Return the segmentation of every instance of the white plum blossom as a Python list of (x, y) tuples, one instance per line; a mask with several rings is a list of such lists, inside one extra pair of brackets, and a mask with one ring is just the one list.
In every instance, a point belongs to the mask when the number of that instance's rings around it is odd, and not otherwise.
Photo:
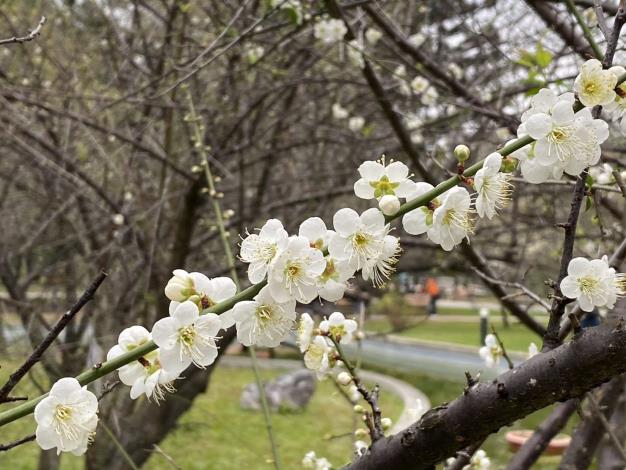
[(337, 260), (330, 256), (326, 256), (326, 266), (323, 273), (317, 278), (317, 285), (319, 296), (323, 299), (331, 302), (335, 302), (343, 298), (345, 290), (348, 286), (348, 280), (354, 276), (355, 269), (350, 264), (349, 260)]
[(165, 289), (166, 296), (171, 300), (170, 308), (174, 309), (178, 306), (180, 302), (188, 300), (194, 302), (198, 307), (201, 310), (211, 307), (235, 295), (237, 289), (232, 279), (225, 277), (220, 277), (211, 279), (201, 273), (195, 272), (189, 273), (180, 269), (173, 271), (174, 276), (168, 282)]
[[(435, 231), (433, 224), (433, 216), (434, 208), (440, 206), (440, 200), (437, 198), (433, 198), (428, 205), (421, 206), (411, 211), (404, 215), (402, 221), (403, 227), (407, 233), (414, 235), (419, 235), (425, 233), (430, 237), (431, 230)], [(424, 182), (418, 182), (413, 184), (413, 190), (407, 197), (407, 202), (410, 202), (434, 189), (431, 184)]]
[(340, 312), (333, 312), (328, 318), (320, 322), (319, 328), (321, 332), (326, 334), (337, 342), (346, 343), (346, 344), (351, 342), (356, 331), (357, 331), (358, 325), (356, 321), (352, 319), (346, 319), (344, 315)]
[(363, 117), (359, 116), (354, 116), (349, 119), (348, 124), (349, 129), (353, 132), (360, 132), (363, 128), (365, 124), (365, 120)]
[(348, 59), (352, 65), (360, 69), (365, 67), (365, 63), (364, 57), (362, 52), (363, 48), (363, 45), (361, 41), (355, 39), (348, 42), (347, 53)]
[(495, 152), (486, 157), (482, 168), (478, 171), (474, 177), (474, 187), (477, 192), (477, 196), (475, 202), (476, 211), (481, 218), (486, 217), (490, 219), (495, 215), (497, 211), (505, 206), (509, 200), (512, 186), (509, 181), (510, 175), (499, 171), (502, 163), (502, 157), (499, 153)]
[(590, 59), (582, 65), (580, 74), (576, 78), (574, 84), (574, 90), (582, 104), (587, 107), (592, 107), (598, 105), (605, 105), (614, 101), (616, 95), (615, 90), (618, 77), (615, 69), (604, 70), (601, 63), (598, 59)]
[(352, 382), (352, 377), (348, 372), (344, 371), (342, 371), (337, 375), (336, 380), (340, 385), (347, 386)]
[(395, 271), (395, 266), (398, 262), (401, 251), (400, 242), (399, 238), (390, 235), (386, 235), (383, 240), (382, 248), (378, 256), (367, 261), (363, 267), (361, 273), (364, 280), (372, 280), (374, 286), (381, 288)]
[(382, 196), (390, 195), (399, 198), (406, 198), (411, 194), (414, 188), (414, 183), (410, 180), (409, 169), (404, 163), (392, 160), (387, 165), (384, 157), (377, 161), (366, 161), (361, 164), (358, 169), (361, 178), (354, 183), (354, 191), (356, 196), (362, 199), (376, 199), (381, 200)]
[(328, 243), (334, 232), (330, 230), (328, 230), (323, 220), (318, 217), (310, 217), (301, 223), (299, 227), (298, 235), (307, 239), (311, 247), (321, 250), (327, 247)]
[[(131, 387), (130, 398), (135, 399), (144, 394), (148, 399), (154, 398), (157, 403), (165, 398), (165, 392), (173, 393), (175, 390), (170, 383), (179, 377), (175, 374), (166, 372), (161, 366), (159, 349), (146, 354), (136, 361), (123, 366), (118, 369), (118, 374), (121, 382)], [(107, 354), (107, 362), (135, 349), (151, 340), (150, 332), (141, 326), (131, 326), (120, 333), (117, 344), (111, 348)]]
[(313, 330), (314, 322), (310, 315), (307, 313), (303, 313), (300, 318), (297, 331), (297, 343), (302, 354), (308, 349), (311, 342)]
[(36, 433), (37, 444), (44, 450), (56, 448), (58, 453), (63, 452), (70, 452), (76, 455), (84, 454), (95, 432), (98, 421), (98, 402), (96, 396), (81, 385), (75, 378), (67, 377), (58, 380), (51, 388), (49, 394), (38, 403), (34, 411), (34, 418), (37, 424)]
[(266, 285), (251, 301), (242, 301), (237, 303), (232, 311), (233, 318), (236, 323), (238, 341), (245, 346), (276, 347), (288, 336), (294, 324), (296, 315), (295, 311), (296, 303), (292, 298), (282, 302), (277, 302), (270, 294), (269, 289)]
[(609, 266), (608, 259), (605, 255), (602, 259), (589, 260), (581, 257), (574, 258), (569, 263), (566, 277), (561, 281), (560, 286), (562, 294), (569, 298), (577, 300), (582, 311), (591, 312), (596, 307), (613, 308), (617, 298), (625, 293), (626, 283), (623, 274), (616, 273), (614, 269)]
[(321, 379), (325, 377), (331, 365), (331, 359), (330, 355), (333, 350), (329, 345), (326, 338), (318, 335), (314, 337), (304, 355), (304, 363), (307, 368), (316, 372), (317, 377)]
[[(626, 134), (626, 119), (623, 118), (626, 116), (626, 82), (623, 82), (616, 87), (615, 99), (611, 102), (605, 105), (604, 109), (611, 115), (613, 120), (619, 122), (619, 127), (622, 133)], [(615, 66), (610, 69), (618, 78), (626, 74), (626, 69), (621, 66)]]
[(160, 348), (160, 357), (161, 367), (167, 372), (173, 374), (179, 374), (187, 368), (192, 363), (198, 367), (203, 368), (213, 363), (217, 356), (217, 346), (215, 342), (216, 336), (221, 327), (221, 320), (216, 314), (210, 313), (201, 315), (196, 304), (190, 301), (186, 301), (174, 306), (170, 304), (170, 316), (157, 321), (153, 326), (152, 335), (153, 340)]
[(533, 164), (542, 166), (552, 173), (556, 167), (571, 175), (578, 175), (585, 167), (598, 163), (601, 153), (600, 144), (608, 138), (608, 125), (603, 120), (593, 119), (589, 109), (585, 108), (577, 112), (573, 110), (573, 94), (567, 94), (557, 96), (548, 90), (541, 90), (532, 100), (531, 109), (524, 113), (522, 117), (523, 122), (518, 133), (522, 134), (526, 133), (537, 140), (532, 147), (532, 154)]
[(382, 33), (378, 30), (371, 27), (367, 29), (365, 33), (365, 37), (366, 41), (372, 45), (374, 45), (381, 39), (382, 35)]
[(457, 186), (445, 192), (442, 196), (442, 204), (433, 211), (433, 219), (432, 230), (428, 230), (428, 237), (434, 242), (438, 244), (446, 251), (450, 251), (472, 232), (472, 223), (470, 206), (471, 202), (470, 196), (467, 189)]
[(258, 45), (250, 45), (245, 51), (245, 57), (248, 63), (252, 65), (256, 64), (259, 60), (263, 57), (265, 50), (262, 46)]
[(604, 164), (593, 167), (589, 169), (589, 175), (593, 177), (595, 183), (605, 185), (614, 183), (613, 170), (612, 166), (608, 163), (604, 163)]
[(399, 64), (396, 68), (393, 73), (394, 78), (399, 88), (399, 92), (403, 95), (407, 96), (411, 95), (411, 88), (408, 82), (408, 78), (406, 68), (403, 64)]
[(414, 93), (419, 94), (423, 93), (430, 85), (429, 81), (423, 77), (419, 76), (416, 76), (411, 82), (411, 87)]
[(344, 23), (341, 19), (327, 18), (329, 19), (323, 19), (317, 22), (314, 27), (314, 37), (319, 40), (324, 44), (330, 45), (342, 40), (347, 32), (347, 29)]
[(279, 302), (285, 302), (293, 298), (302, 303), (310, 303), (318, 294), (317, 279), (324, 271), (326, 267), (326, 262), (321, 251), (311, 247), (308, 239), (303, 236), (291, 236), (284, 251), (279, 254), (268, 276), (268, 285), (271, 296)]
[(352, 209), (346, 208), (338, 210), (333, 219), (333, 224), (336, 232), (331, 239), (328, 248), (333, 259), (350, 261), (350, 267), (355, 270), (362, 269), (368, 264), (378, 259), (383, 250), (386, 236), (390, 230), (389, 225), (385, 223), (384, 215), (377, 209), (372, 208), (365, 211), (360, 215)]
[(249, 234), (246, 238), (242, 240), (240, 254), (241, 260), (249, 264), (248, 271), (248, 276), (251, 283), (257, 284), (264, 279), (270, 266), (276, 258), (277, 254), (283, 250), (287, 245), (288, 241), (288, 235), (280, 221), (276, 219), (270, 219), (264, 225), (258, 234)]
[(426, 36), (418, 32), (408, 37), (408, 42), (414, 47), (418, 47), (422, 45), (426, 40)]
[(337, 102), (332, 105), (332, 114), (334, 119), (340, 120), (348, 118), (349, 114), (348, 110), (342, 107), (340, 103)]
[(485, 338), (484, 346), (479, 349), (479, 353), (480, 357), (484, 360), (487, 367), (492, 368), (498, 366), (503, 355), (503, 351), (498, 342), (496, 336), (492, 334), (488, 334)]
[[(474, 453), (470, 459), (468, 464), (462, 467), (462, 470), (487, 470), (491, 467), (491, 462), (484, 450), (480, 449)], [(457, 459), (453, 457), (446, 460), (446, 468), (452, 465)]]

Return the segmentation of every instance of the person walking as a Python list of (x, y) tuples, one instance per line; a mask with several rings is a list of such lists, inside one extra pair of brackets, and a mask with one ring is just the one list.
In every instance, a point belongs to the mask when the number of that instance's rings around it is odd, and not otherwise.
[(439, 286), (435, 278), (430, 277), (426, 280), (424, 288), (425, 292), (429, 295), (428, 314), (430, 316), (437, 315), (437, 308), (436, 303), (440, 295), (440, 291)]

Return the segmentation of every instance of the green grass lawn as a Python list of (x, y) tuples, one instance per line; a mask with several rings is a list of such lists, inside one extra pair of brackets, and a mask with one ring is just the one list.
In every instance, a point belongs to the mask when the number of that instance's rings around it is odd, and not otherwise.
[[(241, 410), (239, 406), (239, 397), (243, 387), (254, 380), (251, 370), (219, 367), (213, 375), (208, 392), (198, 397), (193, 406), (182, 418), (178, 427), (159, 445), (182, 469), (271, 469), (271, 454), (261, 413)], [(305, 411), (299, 412), (273, 414), (273, 422), (283, 462), (283, 469), (300, 468), (300, 463), (306, 451), (313, 450), (320, 456), (325, 456), (337, 467), (349, 461), (352, 451), (351, 436), (332, 438), (352, 431), (354, 415), (351, 407), (339, 393), (329, 380), (318, 383), (317, 391)], [(35, 443), (29, 443), (0, 455), (0, 469), (29, 470), (36, 467), (39, 450)], [(35, 424), (31, 415), (2, 428), (0, 442), (8, 442), (34, 432)], [(383, 391), (380, 403), (386, 416), (396, 419), (402, 410), (402, 404), (399, 398)], [(173, 468), (163, 456), (154, 454), (143, 468), (156, 470)], [(61, 469), (66, 470), (83, 469), (82, 459), (69, 455), (63, 455)], [(262, 376), (266, 380), (284, 372), (262, 370)], [(26, 379), (20, 391), (32, 394), (33, 388)], [(0, 382), (4, 379), (11, 367), (4, 364), (0, 371)], [(100, 429), (96, 439), (107, 439), (106, 433)]]
[[(410, 328), (394, 334), (410, 338), (479, 347), (480, 343), (479, 323), (465, 322), (442, 322), (426, 320)], [(535, 342), (540, 348), (542, 340), (534, 333), (522, 324), (510, 322), (508, 327), (504, 326), (500, 318), (492, 318), (490, 322), (495, 327), (507, 350), (514, 351), (527, 352), (530, 342)], [(383, 332), (388, 331), (392, 328), (386, 320), (368, 320), (365, 325), (366, 331)]]

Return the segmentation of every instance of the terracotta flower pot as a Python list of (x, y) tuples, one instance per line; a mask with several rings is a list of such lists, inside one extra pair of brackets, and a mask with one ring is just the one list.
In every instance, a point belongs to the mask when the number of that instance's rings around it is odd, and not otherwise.
[[(531, 430), (518, 430), (514, 431), (506, 432), (505, 438), (512, 452), (516, 452), (530, 437), (534, 432)], [(559, 434), (551, 440), (543, 454), (546, 455), (561, 455), (568, 446), (571, 440), (571, 437), (563, 434)]]

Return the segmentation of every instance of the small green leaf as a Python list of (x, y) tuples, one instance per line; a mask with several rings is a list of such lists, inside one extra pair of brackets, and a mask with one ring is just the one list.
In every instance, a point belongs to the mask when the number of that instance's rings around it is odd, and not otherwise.
[(591, 197), (587, 196), (586, 198), (585, 207), (585, 212), (592, 208), (593, 204), (593, 200)]

